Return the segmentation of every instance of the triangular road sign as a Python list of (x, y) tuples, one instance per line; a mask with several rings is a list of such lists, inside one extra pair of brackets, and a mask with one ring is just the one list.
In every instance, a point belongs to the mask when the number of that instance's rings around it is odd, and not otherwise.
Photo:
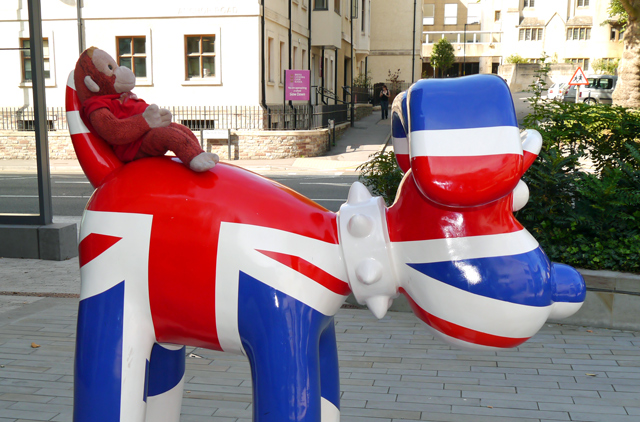
[(578, 67), (572, 77), (568, 84), (571, 85), (589, 85), (589, 82), (581, 67)]

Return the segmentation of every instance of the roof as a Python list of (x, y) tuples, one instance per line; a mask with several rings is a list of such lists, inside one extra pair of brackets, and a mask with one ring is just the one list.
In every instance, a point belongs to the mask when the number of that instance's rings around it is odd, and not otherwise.
[(593, 24), (593, 18), (590, 16), (575, 16), (568, 19), (566, 25), (569, 26), (592, 26)]
[(543, 27), (545, 26), (545, 22), (544, 20), (532, 17), (527, 17), (521, 20), (519, 27)]

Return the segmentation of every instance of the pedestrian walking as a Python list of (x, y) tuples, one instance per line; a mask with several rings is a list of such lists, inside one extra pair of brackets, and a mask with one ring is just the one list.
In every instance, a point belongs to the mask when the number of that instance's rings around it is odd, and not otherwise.
[(388, 113), (389, 101), (390, 93), (386, 86), (384, 84), (380, 93), (380, 99), (381, 109), (382, 119), (387, 119), (388, 117)]

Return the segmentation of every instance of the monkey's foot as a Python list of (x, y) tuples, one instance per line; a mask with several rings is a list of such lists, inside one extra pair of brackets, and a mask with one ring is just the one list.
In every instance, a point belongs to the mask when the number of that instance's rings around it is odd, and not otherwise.
[(218, 155), (213, 153), (204, 152), (201, 153), (191, 160), (189, 167), (194, 171), (199, 172), (203, 172), (208, 170), (214, 167), (219, 161)]

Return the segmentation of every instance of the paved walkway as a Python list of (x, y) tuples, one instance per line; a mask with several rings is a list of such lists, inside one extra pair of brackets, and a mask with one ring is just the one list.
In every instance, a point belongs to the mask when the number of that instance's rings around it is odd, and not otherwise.
[[(368, 310), (341, 309), (336, 318), (341, 369), (342, 422), (392, 422), (415, 421), (488, 422), (540, 422), (565, 421), (638, 422), (640, 418), (640, 332), (621, 331), (550, 324), (543, 327), (538, 335), (521, 347), (497, 352), (468, 352), (451, 349), (429, 335), (412, 314), (391, 312), (378, 322)], [(0, 422), (71, 421), (74, 343), (79, 287), (78, 258), (62, 262), (0, 258)], [(251, 380), (248, 364), (244, 358), (198, 348), (189, 350), (182, 416), (182, 422), (247, 422), (251, 420)], [(350, 171), (386, 142), (389, 125), (375, 114), (348, 130), (331, 155), (317, 159), (311, 164), (296, 160), (244, 164), (250, 168), (265, 171)], [(69, 171), (69, 163), (54, 163), (52, 171)], [(0, 161), (0, 171), (12, 171), (9, 164)]]

